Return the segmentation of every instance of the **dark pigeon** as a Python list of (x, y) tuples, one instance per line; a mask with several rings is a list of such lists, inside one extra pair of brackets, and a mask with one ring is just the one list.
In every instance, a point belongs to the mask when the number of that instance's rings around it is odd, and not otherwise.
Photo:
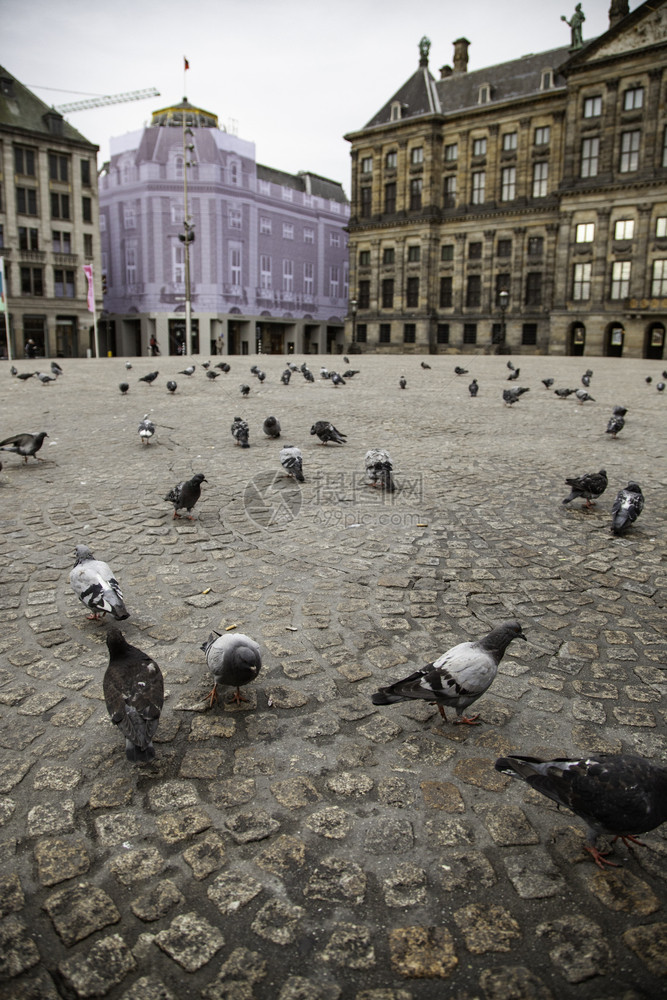
[(200, 647), (206, 655), (207, 665), (214, 678), (214, 685), (209, 697), (210, 706), (217, 698), (217, 686), (222, 685), (236, 688), (229, 702), (239, 704), (248, 700), (241, 695), (240, 688), (256, 679), (262, 667), (260, 648), (256, 642), (243, 633), (218, 633), (214, 631), (209, 636), (208, 640)]
[(250, 391), (250, 386), (246, 384), (242, 384), (241, 386), (240, 384), (240, 391), (242, 396), (248, 396), (248, 395)]
[(142, 443), (148, 445), (151, 437), (155, 435), (155, 424), (149, 419), (149, 415), (145, 413), (144, 417), (138, 426), (138, 430)]
[(399, 379), (399, 386), (401, 389), (405, 389), (407, 385), (407, 381), (405, 377), (401, 376)]
[(236, 415), (231, 426), (231, 432), (238, 446), (245, 448), (249, 448), (249, 428), (247, 422)]
[(507, 380), (514, 380), (518, 379), (520, 372), (520, 368), (516, 368), (509, 375)]
[(459, 366), (455, 366), (454, 370), (457, 375), (461, 375), (469, 373), (467, 372), (469, 371)]
[(166, 384), (167, 389), (170, 393), (174, 393), (177, 389), (177, 385), (176, 381), (172, 380), (169, 380)]
[(286, 368), (280, 376), (280, 380), (283, 384), (288, 385), (290, 381), (292, 372), (290, 368)]
[(292, 445), (286, 445), (281, 449), (280, 456), (281, 465), (285, 470), (288, 476), (292, 477), (299, 482), (304, 482), (302, 453), (299, 448)]
[(626, 488), (619, 491), (612, 506), (612, 521), (611, 530), (613, 534), (620, 535), (639, 517), (644, 505), (644, 497), (639, 485), (634, 482), (629, 482)]
[(159, 373), (158, 371), (154, 371), (140, 378), (139, 377), (139, 381), (143, 381), (150, 385), (158, 377)]
[(519, 400), (521, 395), (531, 390), (526, 387), (518, 387), (514, 388), (503, 390), (503, 400), (507, 405), (511, 406)]
[(19, 373), (17, 374), (17, 378), (22, 381), (26, 381), (28, 379), (33, 377), (35, 373), (31, 372), (26, 372), (28, 373)]
[(566, 388), (558, 388), (554, 390), (556, 395), (563, 399), (574, 393), (577, 391), (572, 389)]
[(198, 473), (189, 480), (178, 483), (164, 498), (165, 501), (173, 504), (174, 508), (174, 512), (173, 519), (180, 518), (178, 511), (182, 509), (187, 509), (186, 517), (193, 520), (191, 512), (201, 495), (201, 483), (207, 481), (203, 473)]
[(126, 394), (128, 392), (129, 388), (129, 384), (125, 382), (123, 382), (119, 384), (119, 390), (120, 390), (122, 394)]
[(152, 741), (157, 730), (164, 699), (164, 687), (162, 674), (158, 665), (152, 657), (128, 643), (118, 627), (111, 627), (107, 634), (107, 644), (109, 652), (109, 663), (103, 679), (103, 688), (106, 706), (112, 722), (117, 726), (125, 738), (126, 753), (127, 759), (133, 762), (148, 762), (156, 756)]
[(426, 363), (423, 361), (420, 363), (422, 368), (427, 370), (431, 370), (431, 366)]
[(117, 620), (123, 620), (129, 617), (118, 582), (108, 564), (95, 558), (89, 547), (84, 545), (77, 545), (75, 549), (75, 563), (69, 577), (71, 586), (75, 594), (92, 613), (87, 617), (93, 621), (110, 613)]
[(340, 385), (345, 385), (346, 383), (342, 376), (335, 372), (331, 374), (331, 380), (334, 386), (336, 387)]
[(318, 436), (321, 443), (325, 445), (329, 442), (341, 444), (345, 444), (347, 435), (338, 431), (332, 423), (320, 420), (315, 422), (311, 427), (310, 434)]
[(581, 476), (566, 479), (565, 482), (571, 489), (571, 494), (562, 501), (563, 504), (567, 504), (578, 498), (586, 499), (586, 507), (590, 508), (598, 497), (607, 489), (608, 482), (606, 470), (601, 469), (596, 473), (588, 473)]
[(214, 380), (219, 377), (222, 373), (219, 371), (215, 371), (211, 369), (206, 371), (206, 377), (211, 380)]
[(622, 430), (625, 424), (623, 416), (619, 415), (612, 415), (608, 422), (606, 429), (606, 433), (610, 434), (612, 438), (616, 438), (617, 434)]
[(544, 388), (550, 389), (553, 384), (554, 380), (553, 378), (547, 378), (542, 380), (542, 384), (546, 387)]
[(269, 438), (276, 438), (280, 437), (281, 429), (280, 422), (274, 416), (268, 416), (263, 423), (263, 431)]
[(40, 432), (36, 434), (28, 433), (20, 434), (10, 437), (0, 442), (0, 450), (10, 451), (22, 456), (26, 464), (29, 457), (33, 457), (37, 460), (45, 461), (35, 453), (41, 449), (44, 438), (48, 436), (47, 432)]
[(384, 449), (369, 449), (364, 458), (366, 484), (390, 493), (395, 492), (395, 484), (393, 478), (393, 464), (389, 453)]
[(476, 397), (479, 390), (479, 386), (477, 380), (473, 379), (469, 386), (468, 385), (470, 396), (472, 397)]
[(52, 374), (57, 377), (64, 374), (61, 367), (56, 361), (52, 361), (50, 365), (51, 370)]

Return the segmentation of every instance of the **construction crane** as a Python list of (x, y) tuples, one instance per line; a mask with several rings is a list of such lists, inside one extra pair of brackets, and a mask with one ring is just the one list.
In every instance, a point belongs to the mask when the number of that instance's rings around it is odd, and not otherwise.
[(153, 97), (160, 97), (160, 93), (154, 86), (146, 89), (111, 95), (94, 96), (83, 100), (56, 106), (55, 110), (61, 113), (66, 113), (90, 109), (127, 102), (137, 101)]

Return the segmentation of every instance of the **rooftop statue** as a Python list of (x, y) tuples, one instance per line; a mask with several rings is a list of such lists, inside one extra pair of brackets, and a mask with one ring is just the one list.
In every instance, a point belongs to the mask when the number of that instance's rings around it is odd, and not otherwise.
[(429, 52), (431, 44), (430, 40), (427, 36), (423, 36), (419, 43), (419, 48), (420, 58), (428, 60)]
[(575, 12), (569, 22), (565, 15), (561, 15), (561, 20), (567, 23), (571, 29), (571, 49), (578, 49), (583, 47), (583, 36), (582, 25), (585, 20), (585, 16), (581, 8), (581, 3), (578, 3), (575, 8)]

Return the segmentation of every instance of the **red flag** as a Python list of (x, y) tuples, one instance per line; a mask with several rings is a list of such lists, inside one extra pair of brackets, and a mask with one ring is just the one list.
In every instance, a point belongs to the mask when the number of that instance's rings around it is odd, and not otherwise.
[(95, 298), (93, 278), (93, 265), (84, 265), (83, 268), (88, 284), (87, 303), (89, 311), (95, 313)]
[(189, 63), (186, 57), (182, 57), (184, 58), (184, 71), (189, 69)]

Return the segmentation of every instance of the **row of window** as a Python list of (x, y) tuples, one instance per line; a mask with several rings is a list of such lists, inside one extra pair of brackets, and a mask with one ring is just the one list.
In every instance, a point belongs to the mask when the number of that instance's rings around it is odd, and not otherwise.
[[(28, 177), (35, 177), (38, 157), (38, 151), (35, 147), (20, 146), (14, 145), (14, 169), (16, 174)], [(70, 156), (58, 153), (48, 152), (49, 180), (69, 183), (71, 170), (71, 160)], [(81, 182), (84, 187), (91, 187), (91, 164), (89, 159), (80, 159), (80, 172)]]
[[(40, 251), (39, 230), (34, 228), (18, 226), (19, 249), (27, 251)], [(51, 237), (51, 248), (54, 253), (72, 254), (72, 234), (68, 231), (52, 230)], [(83, 234), (84, 252), (86, 257), (93, 257), (93, 234)]]
[[(624, 299), (630, 297), (630, 290), (632, 271), (632, 261), (617, 261), (612, 263), (611, 272), (610, 299), (615, 300)], [(580, 263), (573, 266), (572, 298), (576, 301), (584, 301), (590, 299), (592, 284), (592, 263)], [(667, 259), (657, 259), (652, 262), (650, 297), (667, 297)]]
[[(533, 133), (533, 144), (538, 147), (549, 145), (551, 136), (551, 130), (549, 125), (536, 127)], [(501, 142), (503, 151), (515, 151), (518, 146), (518, 133), (514, 131), (503, 134)], [(446, 163), (452, 163), (458, 161), (459, 155), (459, 145), (457, 141), (444, 145), (444, 159)], [(479, 157), (485, 156), (487, 152), (487, 137), (479, 137), (472, 140), (472, 157)], [(420, 166), (424, 160), (424, 151), (422, 146), (410, 148), (409, 161), (411, 166)], [(397, 169), (398, 157), (397, 151), (393, 150), (385, 154), (384, 163), (385, 169), (389, 171)], [(364, 156), (360, 161), (361, 174), (367, 176), (373, 172), (373, 156)]]
[[(528, 257), (542, 257), (544, 249), (544, 238), (540, 236), (532, 236), (527, 238), (526, 252)], [(496, 257), (510, 257), (512, 252), (512, 240), (508, 238), (499, 238), (496, 244)], [(471, 241), (467, 243), (468, 258), (472, 260), (481, 260), (483, 252), (483, 243), (479, 241)], [(416, 264), (421, 258), (421, 246), (417, 244), (407, 244), (407, 262)], [(389, 266), (394, 265), (396, 261), (396, 252), (394, 247), (385, 247), (382, 251), (382, 266)], [(442, 244), (440, 250), (440, 260), (444, 262), (454, 261), (454, 244)], [(371, 250), (360, 250), (359, 255), (359, 267), (371, 266)]]
[[(43, 297), (45, 293), (45, 269), (41, 267), (19, 266), (21, 295)], [(55, 298), (75, 298), (76, 292), (75, 271), (71, 269), (53, 268), (53, 294)]]
[[(32, 216), (39, 216), (38, 205), (37, 188), (18, 186), (16, 190), (16, 210), (18, 214)], [(70, 194), (51, 191), (50, 196), (51, 219), (73, 219)], [(92, 223), (92, 199), (84, 195), (81, 199), (81, 217), (83, 222)]]
[[(379, 323), (378, 338), (379, 344), (388, 344), (401, 341), (405, 344), (414, 344), (416, 340), (416, 323), (403, 323), (396, 332), (391, 323)], [(459, 343), (466, 345), (476, 345), (478, 336), (478, 323), (463, 323)], [(535, 345), (537, 341), (537, 323), (523, 323), (521, 345)], [(441, 323), (436, 325), (436, 340), (438, 345), (445, 345), (450, 344), (450, 323)], [(367, 324), (359, 323), (356, 327), (356, 340), (361, 343), (366, 343), (368, 338), (368, 329)], [(498, 325), (494, 324), (492, 330), (492, 338), (496, 337), (500, 332)], [(398, 332), (398, 337), (391, 337)]]

